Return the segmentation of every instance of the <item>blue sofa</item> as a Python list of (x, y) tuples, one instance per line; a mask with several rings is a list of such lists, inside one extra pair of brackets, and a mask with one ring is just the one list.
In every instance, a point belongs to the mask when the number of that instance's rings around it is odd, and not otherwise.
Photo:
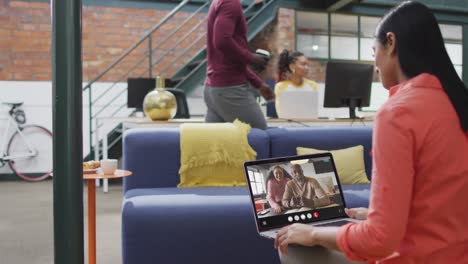
[[(123, 264), (192, 263), (279, 263), (279, 259), (273, 247), (273, 241), (260, 237), (257, 233), (250, 202), (247, 187), (176, 188), (179, 181), (180, 154), (179, 129), (141, 128), (126, 131), (123, 142), (123, 158), (124, 168), (132, 171), (133, 175), (124, 179), (124, 198), (122, 208), (122, 242)], [(354, 128), (350, 127), (334, 128), (274, 128), (265, 131), (254, 129), (248, 135), (249, 144), (257, 151), (257, 159), (294, 155), (298, 146), (326, 149), (337, 149), (362, 144), (365, 149), (365, 162), (367, 175), (371, 175), (371, 159), (368, 154), (371, 150), (372, 136), (372, 129), (367, 127)], [(368, 206), (369, 184), (342, 185), (348, 207)]]

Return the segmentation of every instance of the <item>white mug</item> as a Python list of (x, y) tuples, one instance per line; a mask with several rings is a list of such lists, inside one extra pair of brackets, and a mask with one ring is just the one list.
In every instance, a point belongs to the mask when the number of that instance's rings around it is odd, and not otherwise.
[(262, 49), (258, 49), (257, 48), (256, 53), (264, 56), (268, 58), (269, 59), (270, 59), (270, 55), (271, 56), (269, 51)]
[(103, 173), (108, 175), (111, 174), (115, 174), (113, 173), (117, 170), (118, 160), (116, 159), (106, 159), (100, 161), (100, 165), (103, 172)]

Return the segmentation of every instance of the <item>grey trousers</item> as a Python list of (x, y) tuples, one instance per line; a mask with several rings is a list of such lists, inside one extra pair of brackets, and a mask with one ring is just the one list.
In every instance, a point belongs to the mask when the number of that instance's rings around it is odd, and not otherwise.
[(264, 115), (260, 107), (255, 98), (254, 92), (248, 83), (239, 85), (222, 87), (214, 87), (205, 85), (204, 92), (204, 100), (207, 106), (207, 112), (204, 120), (209, 123), (222, 122), (233, 122), (236, 118), (243, 122), (247, 123), (254, 128), (267, 129), (267, 124)]
[(284, 255), (278, 250), (280, 258), (282, 264), (341, 264), (360, 263), (364, 262), (354, 262), (346, 259), (343, 253), (333, 250), (328, 249), (321, 247), (308, 247), (296, 245), (289, 245), (287, 249), (287, 255)]

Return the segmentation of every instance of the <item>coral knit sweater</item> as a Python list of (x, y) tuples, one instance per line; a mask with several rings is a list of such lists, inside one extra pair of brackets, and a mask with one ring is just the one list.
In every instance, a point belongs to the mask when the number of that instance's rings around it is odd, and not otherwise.
[(210, 86), (221, 87), (243, 84), (249, 82), (256, 88), (260, 87), (262, 83), (261, 79), (246, 66), (251, 63), (253, 57), (248, 48), (246, 36), (247, 36), (247, 24), (239, 0), (213, 0), (209, 9), (207, 26), (207, 73), (206, 84)]
[(337, 241), (339, 248), (352, 260), (367, 261), (371, 263), (400, 264), (427, 264), (468, 263), (468, 134), (463, 131), (456, 113), (438, 79), (434, 75), (422, 74), (390, 89), (390, 97), (377, 114), (374, 131), (373, 144), (373, 168), (371, 188), (371, 196), (368, 219), (359, 223), (349, 224), (340, 228), (338, 232)]

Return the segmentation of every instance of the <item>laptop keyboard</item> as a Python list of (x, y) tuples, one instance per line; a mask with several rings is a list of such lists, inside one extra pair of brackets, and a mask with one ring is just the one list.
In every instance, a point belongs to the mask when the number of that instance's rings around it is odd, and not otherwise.
[(342, 226), (346, 224), (351, 223), (351, 221), (343, 220), (339, 220), (341, 221), (332, 222), (321, 224), (316, 224), (313, 226), (318, 226), (322, 227), (327, 226)]

